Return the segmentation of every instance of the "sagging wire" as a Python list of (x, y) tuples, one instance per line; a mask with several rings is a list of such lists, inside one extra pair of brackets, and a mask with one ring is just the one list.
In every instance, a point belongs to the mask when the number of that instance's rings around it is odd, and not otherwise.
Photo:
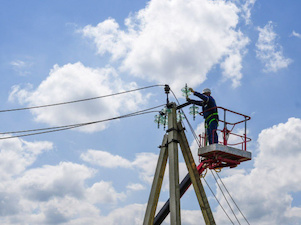
[[(51, 127), (47, 128), (33, 129), (20, 131), (0, 132), (0, 135), (19, 134), (24, 133), (28, 133), (30, 134), (26, 134), (11, 136), (1, 137), (0, 140), (34, 135), (47, 133), (60, 131), (77, 128), (83, 126), (91, 125), (92, 124), (104, 122), (112, 120), (117, 119), (133, 116), (140, 115), (148, 113), (152, 113), (150, 112), (146, 112), (144, 113), (145, 110), (141, 110), (134, 113), (131, 113), (123, 116), (111, 118), (104, 120), (95, 121), (84, 123), (75, 124), (62, 126)], [(10, 109), (0, 110), (0, 114), (2, 112), (10, 112), (24, 110), (36, 109), (41, 108), (55, 106), (81, 102), (94, 100), (109, 97), (128, 93), (141, 90), (155, 87), (164, 86), (166, 85), (163, 85), (158, 84), (156, 85), (152, 85), (121, 92), (106, 95), (89, 98), (71, 101), (51, 104), (36, 106), (20, 108)], [(145, 111), (153, 109), (151, 108), (147, 109)], [(157, 106), (160, 107), (163, 105), (159, 105), (161, 106)], [(157, 108), (158, 107), (153, 107), (153, 108)]]
[[(150, 113), (159, 112), (157, 111), (152, 111), (155, 109), (163, 106), (166, 104), (162, 104), (162, 105), (157, 106), (142, 110), (131, 113), (124, 115), (107, 119), (89, 122), (76, 124), (61, 126), (44, 128), (27, 130), (19, 131), (6, 132), (0, 133), (0, 135), (6, 135), (16, 133), (14, 134), (21, 133), (28, 133), (30, 134), (24, 134), (20, 135), (12, 136), (1, 137), (0, 140), (2, 140), (22, 137), (35, 135), (49, 133), (54, 132), (67, 130), (76, 128), (89, 125), (105, 122), (124, 118), (130, 117), (147, 114)], [(36, 133), (29, 133), (30, 132), (35, 132)], [(39, 131), (37, 132), (34, 131)]]
[(205, 178), (203, 178), (205, 182), (212, 194), (215, 198), (218, 203), (228, 218), (231, 222), (233, 225), (234, 223), (231, 219), (226, 211), (219, 201), (211, 188)]
[(230, 197), (237, 208), (247, 223), (250, 225), (249, 221), (247, 219), (240, 209), (231, 195), (226, 187), (224, 183), (218, 174), (219, 173), (216, 174), (224, 187)]
[(230, 204), (223, 191), (218, 182), (218, 181), (215, 176), (213, 172), (212, 171), (211, 169), (211, 174), (212, 174), (219, 188), (227, 203), (234, 216), (235, 217), (237, 222), (240, 224), (240, 223), (235, 213)]
[(152, 85), (135, 89), (130, 90), (116, 93), (100, 96), (83, 99), (71, 101), (63, 102), (59, 103), (49, 104), (37, 106), (26, 107), (22, 108), (8, 109), (0, 110), (0, 113), (7, 112), (19, 111), (24, 110), (36, 109), (40, 108), (56, 106), (75, 103), (81, 102), (94, 100), (109, 97), (119, 95), (132, 92), (139, 91), (145, 89), (156, 87), (165, 86), (165, 85), (158, 84), (156, 85)]

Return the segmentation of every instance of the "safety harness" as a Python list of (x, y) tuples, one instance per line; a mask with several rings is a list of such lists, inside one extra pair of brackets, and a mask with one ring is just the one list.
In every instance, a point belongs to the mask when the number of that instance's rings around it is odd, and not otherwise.
[(208, 116), (205, 120), (205, 128), (208, 128), (213, 121), (216, 120), (217, 121), (217, 125), (219, 120), (218, 119), (218, 113), (216, 112), (217, 113), (213, 113)]

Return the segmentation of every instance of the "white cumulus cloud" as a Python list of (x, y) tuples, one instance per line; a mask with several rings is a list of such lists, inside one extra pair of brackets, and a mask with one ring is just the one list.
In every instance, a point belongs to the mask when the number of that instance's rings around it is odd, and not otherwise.
[(25, 76), (30, 74), (30, 68), (32, 67), (33, 63), (32, 63), (28, 60), (25, 61), (17, 59), (17, 60), (12, 61), (10, 64), (14, 70), (15, 71), (21, 76)]
[(223, 62), (224, 77), (233, 81), (233, 86), (238, 86), (242, 76), (241, 71), (241, 59), (243, 56), (245, 48), (248, 43), (248, 38), (241, 33), (237, 27), (239, 20), (239, 14), (240, 10), (233, 2), (227, 1), (223, 1), (175, 0), (169, 1), (151, 0), (145, 8), (136, 13), (129, 16), (125, 21), (125, 29), (121, 29), (119, 25), (114, 19), (110, 18), (95, 26), (89, 25), (83, 28), (82, 32), (85, 36), (93, 39), (97, 47), (99, 54), (110, 53), (112, 60), (120, 60), (120, 69), (128, 72), (133, 75), (153, 82), (170, 84), (175, 89), (180, 89), (187, 81), (192, 86), (197, 86), (206, 80), (208, 71), (215, 65)]
[(254, 5), (256, 1), (257, 0), (246, 0), (242, 1), (244, 2), (242, 6), (243, 19), (244, 18), (246, 22), (246, 24), (250, 24), (251, 22), (251, 11), (254, 6)]
[[(122, 201), (127, 197), (123, 192), (117, 192), (113, 186), (112, 182), (107, 182), (102, 180), (92, 184), (91, 186), (87, 185), (87, 180), (95, 175), (97, 171), (84, 165), (68, 162), (61, 162), (56, 165), (44, 165), (41, 167), (29, 168), (36, 160), (38, 155), (52, 148), (51, 143), (45, 142), (24, 142), (20, 139), (12, 139), (10, 140), (2, 140), (0, 148), (1, 152), (9, 152), (12, 154), (2, 154), (0, 158), (4, 161), (1, 163), (0, 206), (1, 224), (58, 224), (62, 223), (71, 224), (86, 224), (85, 221), (92, 221), (88, 224), (97, 224), (101, 216), (101, 212), (99, 208), (99, 204), (108, 205), (113, 205), (119, 201)], [(4, 177), (3, 173), (7, 173)], [(10, 165), (10, 169), (7, 165)]]
[(301, 34), (295, 31), (293, 31), (291, 35), (292, 36), (299, 38), (301, 38)]
[(99, 150), (89, 150), (86, 152), (81, 154), (81, 159), (94, 165), (102, 166), (100, 167), (113, 168), (120, 167), (125, 168), (129, 168), (132, 166), (130, 161), (118, 155), (114, 155), (108, 152)]
[(277, 43), (277, 35), (274, 31), (274, 27), (272, 22), (270, 21), (269, 23), (262, 28), (258, 28), (259, 33), (259, 37), (257, 42), (256, 45), (256, 54), (258, 58), (262, 61), (265, 67), (264, 66), (264, 71), (267, 72), (276, 72), (281, 69), (288, 67), (292, 60), (283, 56), (283, 49), (281, 45)]
[[(126, 198), (126, 195), (123, 193), (118, 193), (114, 188), (111, 182), (99, 181), (101, 182), (95, 183), (94, 183), (92, 187), (88, 189), (86, 194), (88, 199), (89, 199), (89, 202), (93, 203), (112, 204), (116, 203), (117, 202)], [(99, 194), (101, 193), (106, 193), (104, 194)]]
[(5, 180), (9, 179), (13, 176), (25, 171), (27, 167), (31, 165), (35, 161), (38, 156), (44, 152), (52, 149), (54, 145), (50, 142), (45, 141), (33, 142), (28, 142), (21, 139), (9, 139), (5, 140), (1, 140), (0, 143), (0, 180)]
[(158, 156), (157, 154), (149, 153), (137, 153), (136, 158), (132, 161), (126, 159), (121, 156), (112, 154), (108, 152), (99, 150), (89, 150), (86, 152), (81, 154), (81, 159), (93, 165), (96, 165), (101, 167), (112, 168), (116, 168), (120, 167), (122, 168), (137, 169), (139, 172), (139, 176), (141, 180), (150, 184), (152, 182), (154, 173), (156, 167)]
[[(100, 96), (107, 95), (137, 88), (136, 82), (126, 83), (121, 80), (115, 70), (111, 67), (103, 68), (93, 68), (85, 67), (81, 62), (73, 64), (67, 64), (61, 67), (57, 65), (54, 66), (49, 75), (35, 90), (30, 84), (27, 88), (22, 88), (18, 85), (13, 87), (8, 100), (12, 101), (16, 98), (20, 103), (32, 106), (46, 105), (54, 103), (58, 103)], [(139, 92), (133, 92), (128, 94), (114, 96), (114, 98), (105, 98), (84, 102), (53, 107), (42, 108), (31, 110), (34, 116), (36, 121), (54, 126), (67, 125), (102, 120), (118, 116), (122, 113), (135, 112), (144, 102), (144, 100)], [(109, 123), (101, 123), (84, 127), (79, 129), (87, 132), (91, 132), (105, 129)]]
[(143, 190), (146, 188), (141, 184), (137, 183), (133, 184), (135, 183), (130, 183), (132, 184), (127, 185), (127, 189), (135, 191)]
[(19, 183), (19, 187), (27, 198), (38, 201), (47, 201), (54, 197), (62, 197), (66, 195), (75, 196), (73, 197), (79, 198), (83, 196), (85, 190), (84, 181), (89, 178), (92, 177), (95, 171), (85, 166), (72, 163), (62, 162), (59, 165), (53, 166), (46, 165), (41, 168), (37, 168), (29, 170), (21, 177), (14, 182)]

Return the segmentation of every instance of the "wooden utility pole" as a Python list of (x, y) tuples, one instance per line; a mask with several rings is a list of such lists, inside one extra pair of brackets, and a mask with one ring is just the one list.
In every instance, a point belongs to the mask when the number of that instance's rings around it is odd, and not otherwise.
[(170, 202), (170, 223), (176, 225), (180, 225), (181, 223), (180, 208), (180, 198), (179, 175), (179, 171), (178, 148), (178, 143), (179, 143), (177, 135), (176, 112), (176, 106), (173, 102), (171, 105), (171, 111), (168, 115), (168, 144), (169, 166), (169, 180)]
[(180, 195), (179, 174), (178, 143), (180, 145), (187, 168), (203, 215), (206, 225), (215, 225), (215, 223), (211, 209), (197, 170), (184, 130), (182, 126), (181, 122), (177, 123), (176, 118), (176, 109), (177, 107), (175, 103), (170, 103), (168, 106), (168, 128), (167, 132), (164, 136), (162, 143), (155, 174), (145, 214), (143, 225), (154, 225), (154, 218), (162, 184), (168, 157), (169, 159), (169, 181), (170, 201), (169, 205), (170, 213), (170, 224), (175, 225), (181, 225), (180, 204)]

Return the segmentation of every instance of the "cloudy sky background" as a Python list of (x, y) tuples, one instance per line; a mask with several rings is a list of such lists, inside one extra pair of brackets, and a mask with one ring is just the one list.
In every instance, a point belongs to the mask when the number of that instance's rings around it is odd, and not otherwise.
[[(235, 0), (176, 0), (126, 1), (122, 0), (50, 1), (15, 1), (1, 1), (0, 16), (0, 59), (1, 86), (0, 90), (1, 110), (57, 103), (112, 94), (157, 84), (169, 84), (181, 103), (185, 101), (180, 94), (185, 83), (199, 91), (206, 87), (210, 87), (218, 105), (249, 115), (253, 118), (248, 124), (248, 135), (253, 139), (247, 149), (253, 153), (253, 160), (245, 163), (234, 169), (225, 169), (219, 174), (239, 207), (251, 224), (301, 224), (301, 169), (301, 126), (300, 73), (301, 45), (300, 2), (296, 0), (289, 1)], [(85, 126), (71, 130), (32, 136), (0, 140), (0, 224), (142, 224), (161, 142), (165, 131), (153, 122), (155, 113)], [(116, 96), (78, 103), (23, 111), (1, 112), (1, 133), (89, 122), (112, 118), (163, 104), (167, 99), (161, 86)], [(182, 199), (182, 225), (204, 224), (194, 192), (190, 188)], [(217, 224), (232, 224), (211, 193), (208, 187), (204, 184)], [(234, 223), (238, 224), (209, 171), (206, 180)], [(198, 116), (194, 122), (191, 116), (187, 116), (197, 134), (201, 132), (203, 119)], [(160, 206), (168, 199), (168, 178), (164, 182), (160, 200)], [(186, 131), (194, 156), (197, 161), (197, 148), (191, 132)], [(181, 157), (180, 178), (184, 177), (187, 171)], [(234, 210), (241, 224), (247, 224), (236, 209)], [(14, 134), (1, 134), (1, 138), (7, 138)]]

